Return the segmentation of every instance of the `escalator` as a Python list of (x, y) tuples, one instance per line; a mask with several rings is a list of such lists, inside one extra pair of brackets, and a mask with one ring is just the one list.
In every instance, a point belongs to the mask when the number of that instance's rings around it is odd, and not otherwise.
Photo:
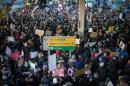
[(7, 13), (8, 15), (8, 13), (11, 9), (11, 7), (12, 5), (15, 0), (0, 0), (0, 19), (2, 19)]
[(129, 4), (130, 6), (130, 0), (113, 0), (112, 9), (117, 9), (121, 7), (122, 8), (128, 7)]

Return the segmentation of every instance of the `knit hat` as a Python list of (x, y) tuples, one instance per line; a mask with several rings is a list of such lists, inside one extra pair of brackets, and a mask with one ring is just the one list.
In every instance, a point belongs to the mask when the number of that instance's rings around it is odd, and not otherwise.
[(58, 82), (59, 81), (55, 78), (53, 78), (53, 84), (57, 84)]
[(100, 67), (103, 67), (104, 65), (104, 63), (102, 61), (100, 64)]
[(88, 32), (93, 32), (93, 28), (89, 28)]

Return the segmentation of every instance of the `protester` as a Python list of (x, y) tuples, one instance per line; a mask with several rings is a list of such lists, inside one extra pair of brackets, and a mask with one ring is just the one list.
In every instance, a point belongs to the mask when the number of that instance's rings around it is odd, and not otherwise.
[[(26, 7), (15, 12), (8, 14), (8, 16), (0, 21), (0, 57), (1, 61), (2, 69), (1, 73), (2, 77), (1, 81), (3, 86), (46, 86), (95, 86), (129, 86), (130, 84), (130, 66), (129, 68), (130, 62), (130, 39), (129, 41), (130, 35), (130, 19), (129, 21), (130, 14), (129, 12), (124, 14), (121, 9), (115, 10), (110, 9), (110, 3), (105, 8), (101, 5), (100, 9), (98, 9), (99, 3), (97, 2), (94, 7), (87, 11), (85, 11), (86, 20), (85, 21), (85, 32), (83, 36), (78, 35), (78, 3), (71, 3), (70, 0), (63, 0), (59, 1), (55, 0), (47, 3), (45, 9), (38, 8), (32, 13), (33, 8), (38, 4), (31, 3), (35, 4), (30, 7)], [(54, 51), (51, 51), (51, 54), (56, 53), (56, 59), (58, 75), (54, 71), (49, 71), (48, 64), (48, 56), (47, 52), (43, 47), (43, 42), (42, 38), (45, 36), (73, 36), (77, 37), (76, 49), (72, 53), (71, 58), (68, 51), (62, 51), (58, 50)], [(40, 35), (36, 33), (36, 30), (40, 30), (42, 32)], [(86, 70), (89, 66), (91, 67)], [(78, 74), (75, 73), (78, 72)]]

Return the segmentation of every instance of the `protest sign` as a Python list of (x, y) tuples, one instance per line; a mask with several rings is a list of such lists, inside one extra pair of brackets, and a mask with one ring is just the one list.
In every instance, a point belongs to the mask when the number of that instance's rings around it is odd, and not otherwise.
[(110, 52), (110, 56), (114, 57), (118, 57), (119, 55), (119, 53), (117, 52)]
[(7, 40), (8, 40), (8, 42), (12, 41), (10, 42), (15, 42), (15, 41), (14, 37), (10, 36), (9, 36)]
[(54, 55), (50, 55), (48, 58), (48, 61), (49, 71), (55, 70), (56, 68), (56, 54), (52, 54)]
[(54, 70), (52, 72), (52, 76), (54, 77), (58, 76), (57, 72)]
[(35, 34), (39, 35), (40, 37), (44, 35), (44, 31), (42, 30), (40, 30), (36, 29), (35, 32)]
[(57, 69), (52, 71), (52, 76), (54, 77), (59, 76), (60, 77), (64, 77), (64, 69)]
[(80, 44), (80, 39), (76, 39), (76, 44)]
[(69, 68), (67, 72), (69, 76), (72, 76), (73, 74), (73, 70)]
[(125, 44), (121, 41), (119, 45), (120, 48), (123, 49), (125, 48)]
[(38, 52), (30, 52), (30, 58), (36, 58), (38, 56)]
[(114, 26), (110, 26), (108, 29), (108, 32), (113, 32), (113, 30)]
[(97, 42), (87, 42), (85, 45), (85, 47), (89, 46), (90, 47), (94, 46), (96, 43)]
[(56, 70), (57, 72), (59, 77), (64, 77), (64, 69), (58, 69)]
[(90, 34), (90, 38), (97, 38), (98, 35), (97, 32), (91, 32)]
[(91, 64), (87, 64), (89, 65), (79, 70), (74, 71), (73, 76), (74, 78), (75, 76), (75, 78), (80, 76), (86, 73), (84, 72), (92, 67), (91, 66), (92, 63), (89, 63)]
[(10, 56), (11, 52), (11, 49), (8, 47), (7, 46), (5, 51), (6, 55)]

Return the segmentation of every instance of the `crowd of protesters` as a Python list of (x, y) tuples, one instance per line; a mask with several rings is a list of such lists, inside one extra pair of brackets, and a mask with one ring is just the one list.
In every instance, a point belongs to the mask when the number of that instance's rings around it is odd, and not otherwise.
[[(39, 9), (41, 8), (36, 9), (34, 13), (31, 12), (32, 7), (25, 8), (21, 12), (21, 10), (8, 14), (9, 15), (0, 21), (0, 59), (1, 71), (0, 75), (2, 76), (0, 80), (2, 82), (0, 86), (60, 86), (117, 86), (130, 86), (130, 27), (130, 13), (123, 13), (121, 9), (113, 10), (109, 7), (103, 7), (99, 9), (97, 8), (90, 8), (85, 11), (85, 32), (83, 36), (78, 35), (78, 3), (72, 3), (67, 2), (63, 1), (61, 2), (51, 2), (44, 7), (44, 9)], [(47, 51), (44, 50), (42, 40), (43, 36), (77, 36), (75, 37), (81, 41), (76, 45), (76, 49), (72, 53), (72, 57), (68, 57), (70, 56), (68, 51), (51, 51), (51, 54), (56, 53), (57, 55), (57, 65), (59, 65), (64, 69), (64, 77), (53, 77), (51, 72), (48, 71), (48, 56)], [(67, 73), (68, 69), (74, 72), (80, 70), (91, 63), (91, 68), (87, 70), (80, 76), (76, 77)], [(35, 29), (44, 30), (44, 35), (41, 37), (35, 34)], [(37, 52), (36, 58), (31, 58), (31, 53)], [(89, 36), (93, 33), (98, 34), (94, 37)]]

